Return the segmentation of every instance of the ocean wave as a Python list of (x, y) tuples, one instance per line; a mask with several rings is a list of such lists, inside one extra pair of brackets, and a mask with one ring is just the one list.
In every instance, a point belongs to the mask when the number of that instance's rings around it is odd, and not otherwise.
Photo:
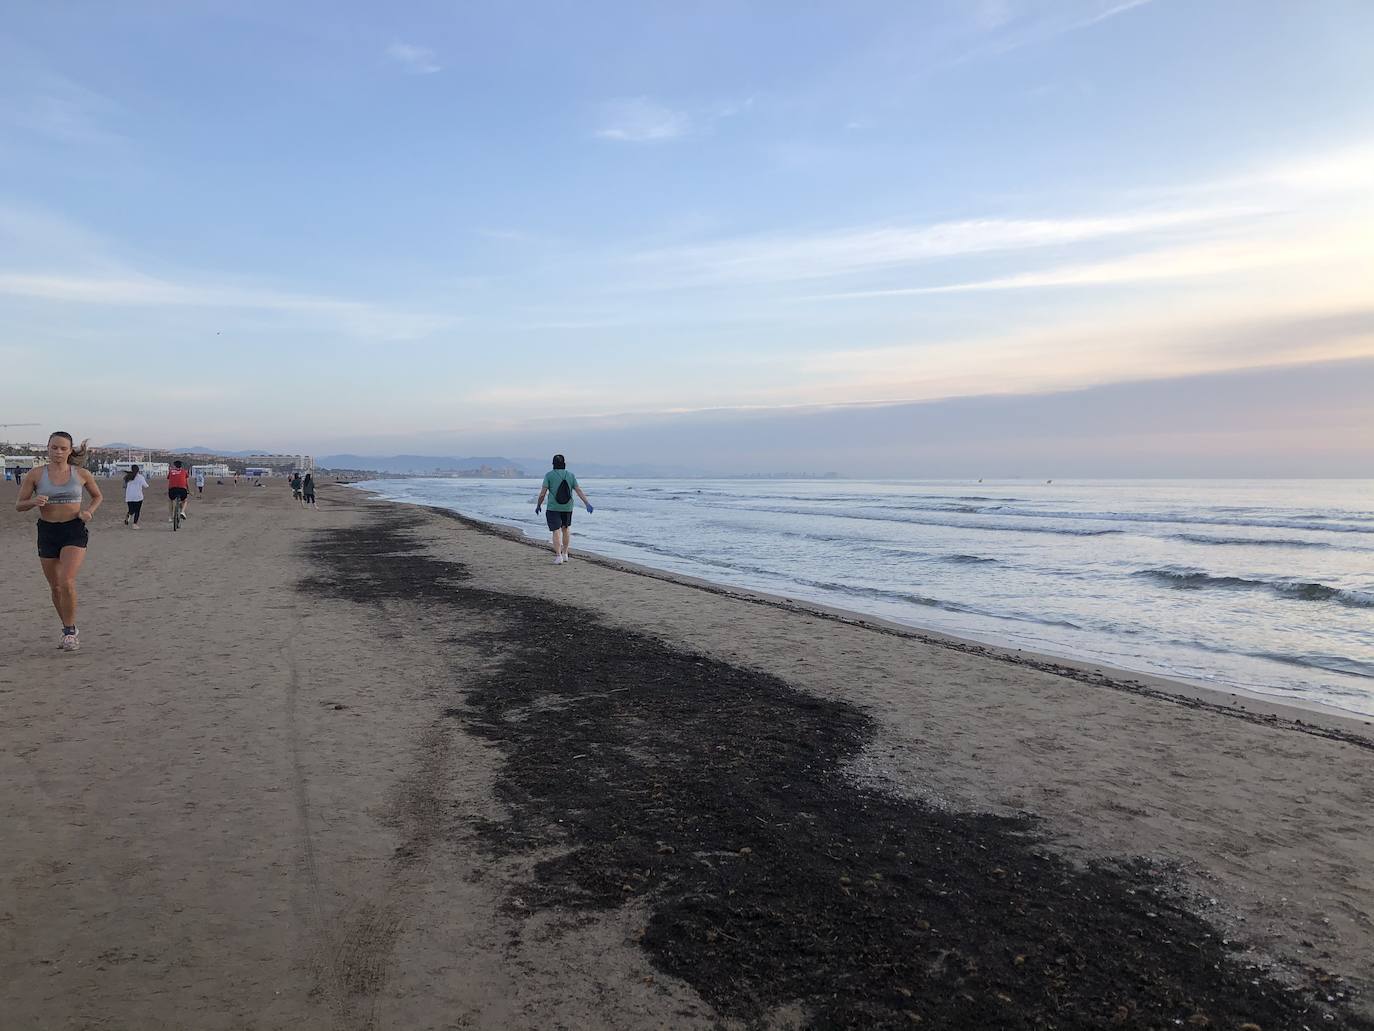
[(953, 529), (1021, 533), (1041, 533), (1081, 537), (1093, 537), (1124, 534), (1127, 530), (1112, 528), (1080, 528), (979, 523), (918, 518), (911, 515), (897, 517), (851, 512), (783, 508), (754, 505), (747, 509), (725, 506), (737, 511), (743, 510), (766, 512), (777, 514), (841, 519), (907, 525), (941, 526)]
[(959, 564), (977, 564), (996, 563), (1000, 561), (994, 558), (967, 554), (957, 554), (942, 557), (942, 561)]
[(1345, 512), (1334, 514), (1307, 513), (1301, 514), (1272, 514), (1266, 517), (1232, 518), (1174, 511), (1133, 512), (1011, 509), (1003, 508), (998, 514), (1009, 517), (1032, 519), (1061, 519), (1065, 520), (1169, 524), (1188, 526), (1222, 526), (1227, 527), (1317, 531), (1325, 533), (1374, 534), (1374, 518), (1361, 513)]
[(1363, 608), (1374, 608), (1374, 592), (1336, 588), (1321, 583), (1291, 580), (1269, 580), (1227, 576), (1214, 576), (1200, 570), (1167, 568), (1140, 570), (1132, 575), (1154, 580), (1174, 589), (1194, 590), (1199, 589), (1254, 590), (1267, 592), (1283, 598), (1307, 601), (1331, 601), (1348, 607)]
[(1321, 654), (1292, 654), (1269, 652), (1251, 653), (1256, 657), (1286, 664), (1315, 669), (1368, 679), (1374, 679), (1374, 663), (1359, 660), (1344, 656)]
[(1279, 546), (1321, 548), (1328, 548), (1334, 546), (1329, 542), (1310, 541), (1301, 539), (1271, 538), (1220, 537), (1199, 534), (1180, 533), (1169, 535), (1172, 539), (1182, 540), (1194, 543), (1210, 545), (1234, 545)]

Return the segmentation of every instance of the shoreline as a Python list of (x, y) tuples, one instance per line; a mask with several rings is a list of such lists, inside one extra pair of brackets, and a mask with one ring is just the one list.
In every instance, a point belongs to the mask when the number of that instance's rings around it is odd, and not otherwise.
[[(1282, 725), (1299, 732), (1330, 737), (1374, 750), (1374, 718), (1317, 703), (1277, 700), (1261, 692), (1234, 687), (1219, 687), (1189, 680), (1139, 672), (1105, 663), (1052, 654), (966, 637), (901, 622), (850, 609), (721, 583), (609, 556), (581, 548), (579, 559), (631, 574), (689, 586), (711, 593), (790, 611), (809, 613), (831, 620), (1058, 675), (1081, 682), (1203, 708), (1253, 722)], [(388, 499), (369, 488), (350, 484), (346, 487), (386, 504), (422, 509), (541, 551), (549, 546), (515, 526), (469, 516), (447, 507)]]

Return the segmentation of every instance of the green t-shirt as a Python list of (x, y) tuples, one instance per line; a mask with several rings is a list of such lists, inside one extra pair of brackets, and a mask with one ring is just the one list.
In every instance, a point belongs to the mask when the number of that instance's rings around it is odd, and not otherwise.
[[(572, 493), (579, 484), (572, 471), (555, 469), (548, 471), (543, 480), (543, 487), (548, 493), (546, 501), (546, 506), (549, 511), (562, 512), (573, 512), (575, 495)], [(558, 503), (557, 496), (559, 485), (565, 481), (568, 485), (569, 491), (569, 501), (565, 503)]]

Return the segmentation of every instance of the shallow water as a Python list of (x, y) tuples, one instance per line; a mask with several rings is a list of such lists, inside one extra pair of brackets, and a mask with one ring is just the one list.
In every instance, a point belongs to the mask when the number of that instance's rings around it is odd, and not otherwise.
[[(828, 604), (957, 635), (1341, 709), (1374, 717), (1374, 484), (1369, 481), (971, 481), (588, 480), (583, 485), (597, 509), (574, 516), (574, 550), (583, 549), (721, 583)], [(543, 518), (532, 511), (538, 480), (415, 479), (373, 481), (359, 485), (393, 500), (446, 507), (469, 516), (519, 527), (534, 538), (547, 538)]]

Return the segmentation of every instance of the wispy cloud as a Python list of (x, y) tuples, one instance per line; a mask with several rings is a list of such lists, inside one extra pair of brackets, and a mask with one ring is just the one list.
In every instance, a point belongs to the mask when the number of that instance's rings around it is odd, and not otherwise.
[(599, 138), (624, 142), (650, 142), (671, 140), (689, 134), (692, 130), (692, 120), (687, 113), (671, 109), (644, 97), (611, 101), (603, 106), (600, 120), (601, 124), (594, 134)]
[(1254, 209), (1231, 206), (1135, 212), (1093, 217), (967, 220), (920, 226), (837, 230), (804, 236), (765, 236), (722, 241), (712, 244), (642, 253), (634, 260), (643, 267), (667, 272), (672, 282), (780, 282), (827, 278), (955, 256), (1073, 244), (1124, 236), (1148, 234), (1218, 223), (1258, 213)]
[(1069, 287), (1111, 286), (1185, 280), (1274, 268), (1282, 268), (1355, 259), (1368, 262), (1374, 259), (1374, 246), (1370, 242), (1373, 225), (1356, 232), (1332, 232), (1202, 244), (1152, 250), (1104, 261), (1053, 267), (1014, 275), (947, 284), (904, 288), (850, 291), (816, 295), (807, 299), (838, 300)]
[(382, 339), (409, 339), (423, 336), (458, 321), (451, 317), (399, 311), (364, 302), (247, 287), (180, 283), (145, 275), (107, 276), (85, 276), (0, 273), (0, 294), (41, 301), (127, 307), (185, 307), (221, 310), (257, 310), (297, 316), (358, 336)]
[(59, 143), (76, 145), (89, 144), (103, 145), (122, 141), (124, 137), (113, 127), (123, 112), (121, 106), (111, 99), (69, 78), (50, 71), (33, 69), (20, 81), (10, 83), (0, 101), (0, 124)]
[(432, 49), (399, 42), (395, 42), (386, 47), (385, 55), (409, 73), (423, 75), (433, 74), (442, 70), (442, 66), (438, 63), (436, 53)]
[(941, 67), (952, 67), (976, 60), (998, 56), (1029, 46), (1043, 44), (1063, 35), (1090, 27), (1149, 4), (1154, 0), (1091, 0), (1087, 3), (1068, 3), (1057, 0), (1049, 4), (1029, 4), (1022, 0), (985, 0), (971, 9), (974, 27), (987, 36), (971, 48), (941, 63)]
[(813, 382), (808, 389), (789, 383), (779, 401), (802, 395), (813, 401), (927, 400), (944, 397), (1066, 389), (1108, 383), (1236, 369), (1374, 356), (1374, 309), (1353, 294), (1340, 305), (1278, 298), (1256, 303), (1245, 313), (1208, 306), (1151, 314), (1136, 312), (1127, 320), (1117, 313), (985, 337), (957, 338), (899, 346), (814, 353), (800, 358), (801, 369)]

